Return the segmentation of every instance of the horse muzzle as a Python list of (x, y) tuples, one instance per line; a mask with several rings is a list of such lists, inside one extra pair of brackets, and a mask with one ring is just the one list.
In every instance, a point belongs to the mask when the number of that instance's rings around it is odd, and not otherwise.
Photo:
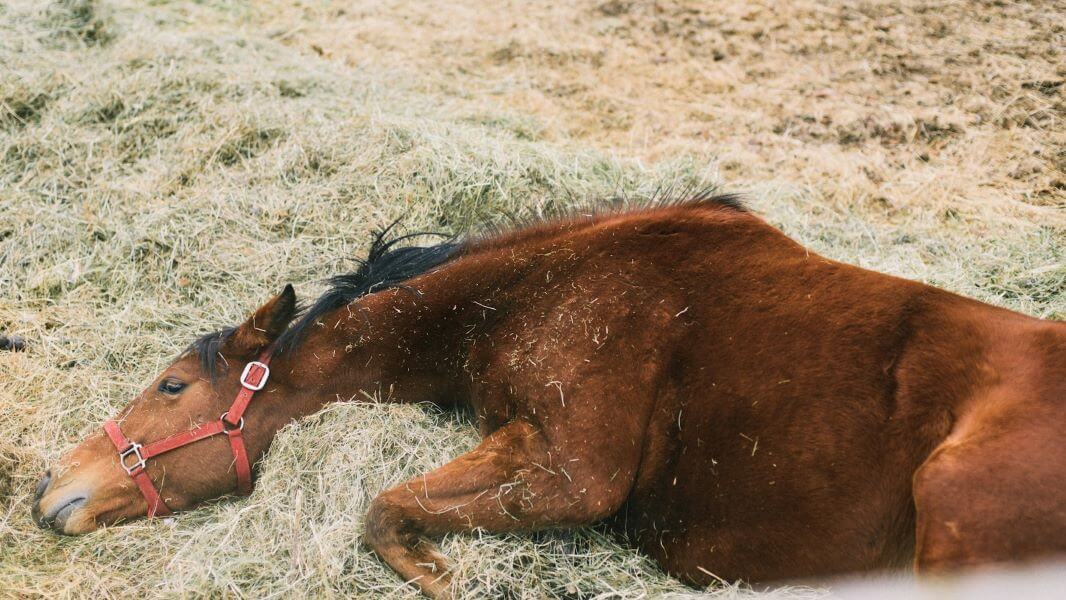
[(34, 501), (31, 511), (32, 518), (39, 527), (53, 530), (60, 533), (70, 534), (87, 532), (82, 523), (85, 519), (71, 518), (81, 516), (76, 513), (85, 507), (89, 499), (88, 491), (74, 485), (58, 486), (63, 489), (54, 489), (51, 471), (46, 471), (37, 485)]
[[(120, 477), (125, 475), (120, 469), (116, 469), (110, 456), (105, 461), (93, 460), (84, 449), (78, 448), (53, 468), (45, 472), (37, 484), (31, 509), (32, 519), (39, 527), (63, 534), (70, 535), (89, 533), (106, 524), (111, 524), (143, 514), (139, 494)], [(95, 444), (102, 446), (107, 440), (99, 439)]]

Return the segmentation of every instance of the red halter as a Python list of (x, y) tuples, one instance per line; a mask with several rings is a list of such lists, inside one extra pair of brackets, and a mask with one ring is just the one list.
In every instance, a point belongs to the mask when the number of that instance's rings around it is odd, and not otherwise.
[(244, 424), (243, 414), (256, 391), (264, 387), (269, 376), (270, 348), (255, 361), (247, 363), (240, 379), (242, 387), (229, 409), (216, 421), (203, 424), (191, 429), (145, 445), (131, 441), (122, 432), (118, 424), (113, 419), (106, 422), (103, 428), (118, 451), (120, 463), (139, 488), (148, 505), (147, 517), (170, 515), (172, 511), (168, 508), (145, 470), (146, 460), (203, 439), (225, 433), (229, 438), (237, 476), (237, 492), (242, 495), (249, 495), (252, 490), (251, 468), (242, 435)]

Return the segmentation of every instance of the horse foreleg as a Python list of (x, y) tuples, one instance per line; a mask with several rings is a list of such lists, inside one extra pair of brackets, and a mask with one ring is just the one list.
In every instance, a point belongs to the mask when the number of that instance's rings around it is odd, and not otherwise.
[(513, 421), (485, 438), (477, 448), (442, 467), (383, 492), (372, 503), (366, 517), (365, 542), (395, 571), (431, 598), (449, 598), (451, 581), (448, 564), (428, 538), (478, 528), (493, 532), (500, 532), (592, 523), (610, 515), (621, 506), (627, 488), (596, 485), (596, 481), (607, 482), (610, 476), (598, 477), (586, 472), (556, 470), (551, 467), (552, 449), (537, 426), (524, 421)]

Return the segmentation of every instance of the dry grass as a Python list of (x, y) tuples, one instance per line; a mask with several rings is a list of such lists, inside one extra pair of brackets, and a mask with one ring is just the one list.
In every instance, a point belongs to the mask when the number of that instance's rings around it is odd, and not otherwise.
[[(803, 242), (830, 256), (928, 282), (1041, 317), (1066, 319), (1066, 220), (1063, 190), (1062, 29), (1052, 4), (946, 4), (930, 12), (871, 3), (846, 8), (801, 4), (780, 13), (728, 3), (706, 10), (636, 2), (487, 8), (456, 1), (442, 8), (404, 2), (306, 6), (176, 2), (155, 6), (76, 0), (40, 6), (27, 0), (0, 5), (0, 330), (27, 338), (27, 352), (0, 354), (0, 595), (294, 596), (413, 593), (358, 543), (366, 504), (380, 488), (442, 463), (475, 443), (474, 431), (460, 418), (420, 407), (339, 405), (283, 430), (266, 460), (252, 498), (214, 505), (161, 524), (138, 523), (68, 540), (38, 531), (29, 520), (29, 498), (40, 470), (122, 405), (195, 334), (234, 321), (288, 280), (306, 297), (319, 291), (317, 280), (351, 266), (370, 230), (404, 214), (408, 226), (466, 230), (485, 220), (554, 212), (599, 196), (646, 194), (662, 184), (712, 182), (747, 191), (753, 208)], [(535, 535), (452, 537), (443, 545), (458, 567), (457, 584), (473, 595), (492, 597), (626, 597), (695, 594), (596, 529)], [(712, 592), (725, 597), (748, 594), (735, 587)], [(789, 598), (817, 593), (793, 589), (776, 592)]]

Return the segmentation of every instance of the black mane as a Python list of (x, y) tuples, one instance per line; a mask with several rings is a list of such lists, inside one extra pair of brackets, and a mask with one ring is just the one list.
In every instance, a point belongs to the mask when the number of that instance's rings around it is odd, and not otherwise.
[(276, 351), (290, 350), (298, 344), (311, 326), (324, 314), (347, 304), (363, 296), (386, 289), (398, 287), (404, 288), (403, 282), (429, 271), (449, 261), (463, 245), (453, 239), (431, 246), (411, 246), (396, 248), (396, 244), (409, 238), (437, 234), (417, 233), (400, 236), (386, 240), (386, 236), (393, 226), (389, 227), (375, 234), (366, 258), (358, 261), (361, 266), (354, 272), (328, 278), (329, 289), (308, 308), (300, 311), (294, 323), (279, 338), (275, 344)]
[[(274, 344), (274, 354), (291, 350), (299, 344), (309, 329), (325, 314), (368, 294), (395, 287), (403, 288), (403, 282), (429, 271), (449, 261), (463, 245), (451, 237), (443, 243), (425, 247), (417, 246), (395, 247), (400, 242), (415, 237), (437, 234), (423, 232), (387, 238), (396, 223), (388, 227), (375, 233), (365, 260), (356, 259), (360, 266), (354, 272), (328, 278), (328, 290), (310, 306), (298, 310), (291, 325)], [(203, 371), (215, 376), (222, 345), (236, 331), (236, 327), (230, 327), (199, 337), (187, 349), (199, 355)]]
[(679, 188), (672, 186), (659, 189), (643, 204), (648, 207), (691, 204), (710, 205), (742, 212), (749, 212), (743, 201), (743, 195), (739, 193), (722, 193), (716, 185), (704, 186), (694, 184)]
[[(278, 339), (274, 345), (274, 354), (290, 351), (300, 343), (310, 328), (325, 314), (368, 294), (391, 288), (405, 288), (404, 282), (448, 262), (466, 245), (452, 236), (438, 245), (395, 247), (399, 242), (415, 237), (440, 234), (423, 232), (387, 238), (395, 223), (375, 233), (366, 258), (359, 261), (359, 268), (351, 273), (335, 276), (328, 279), (329, 289), (309, 307), (299, 309), (290, 326)], [(661, 188), (643, 201), (634, 202), (625, 197), (614, 199), (631, 208), (649, 208), (657, 206), (689, 204), (698, 205), (713, 205), (737, 211), (747, 211), (738, 194), (717, 194), (714, 188), (687, 187), (679, 189), (672, 187)], [(236, 327), (230, 327), (201, 336), (188, 347), (187, 352), (197, 352), (203, 371), (215, 377), (221, 346), (236, 332)], [(491, 228), (480, 237), (498, 235), (506, 231)], [(536, 224), (535, 223), (513, 224), (510, 229)]]
[(220, 350), (225, 341), (231, 337), (237, 329), (233, 326), (206, 334), (193, 341), (186, 349), (186, 353), (195, 352), (199, 357), (202, 371), (210, 374), (213, 382), (217, 374), (217, 366), (218, 358), (222, 356)]

